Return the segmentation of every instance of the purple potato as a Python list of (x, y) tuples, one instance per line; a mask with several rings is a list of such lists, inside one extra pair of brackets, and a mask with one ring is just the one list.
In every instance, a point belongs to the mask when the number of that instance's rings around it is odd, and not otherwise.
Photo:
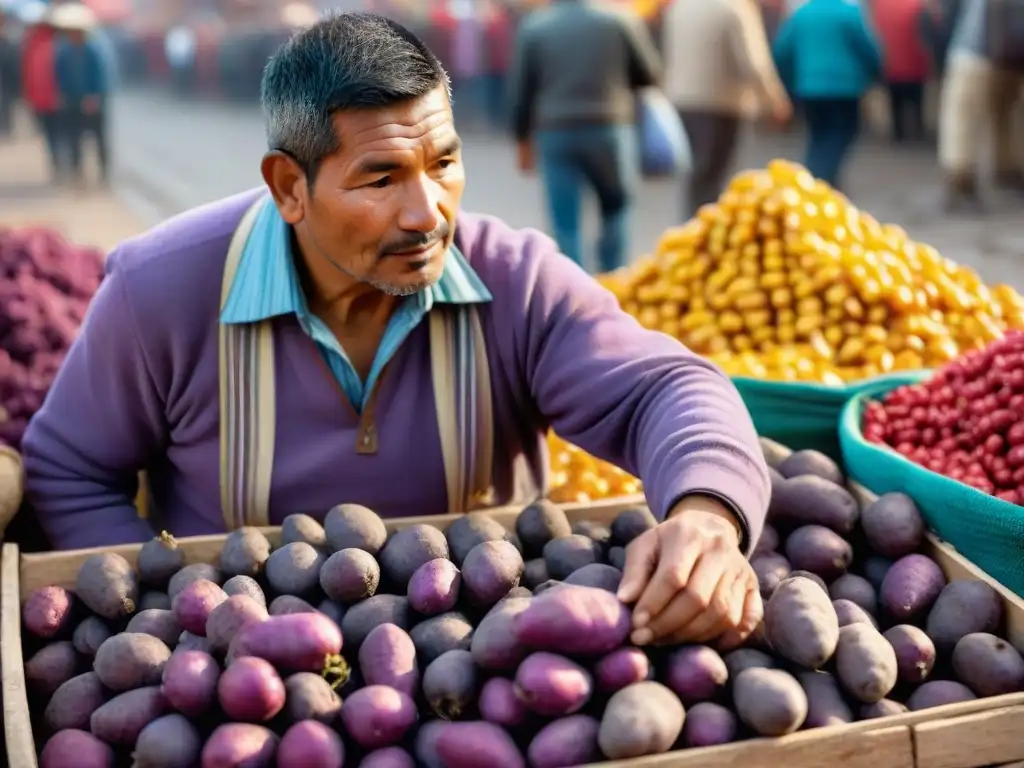
[(240, 576), (256, 577), (264, 570), (272, 549), (271, 544), (262, 532), (252, 527), (242, 527), (231, 532), (227, 535), (222, 546), (220, 556), (220, 569), (224, 575), (231, 577)]
[(730, 743), (735, 740), (738, 729), (737, 717), (727, 707), (711, 702), (701, 702), (689, 708), (686, 713), (683, 734), (684, 745), (689, 748), (714, 746)]
[(341, 712), (342, 721), (349, 736), (361, 746), (371, 750), (397, 744), (416, 723), (417, 715), (415, 704), (409, 697), (397, 690), (382, 685), (368, 685), (347, 696)]
[(96, 616), (88, 616), (75, 628), (72, 638), (73, 645), (78, 653), (87, 658), (93, 658), (101, 645), (112, 635), (111, 630), (103, 620)]
[(515, 527), (516, 533), (527, 555), (532, 558), (541, 556), (544, 548), (549, 542), (555, 539), (573, 536), (571, 526), (564, 511), (547, 499), (541, 499), (524, 508), (517, 517)]
[(333, 730), (322, 723), (314, 720), (307, 720), (293, 724), (284, 734), (277, 748), (277, 768), (342, 768), (345, 761), (345, 751), (341, 737)]
[(434, 744), (440, 764), (445, 768), (481, 768), (486, 765), (504, 768), (525, 768), (525, 762), (521, 753), (509, 734), (502, 727), (483, 721), (456, 723), (445, 723), (437, 732)]
[(544, 546), (543, 555), (550, 574), (555, 579), (563, 580), (575, 571), (589, 564), (600, 562), (603, 556), (600, 545), (588, 537), (580, 534), (572, 534), (568, 536), (553, 539)]
[(900, 623), (910, 623), (928, 614), (946, 584), (945, 578), (938, 564), (924, 555), (910, 554), (896, 561), (886, 574), (880, 590), (880, 602), (887, 614)]
[(463, 650), (451, 650), (440, 655), (426, 667), (423, 674), (422, 691), (432, 710), (442, 718), (450, 720), (463, 718), (476, 702), (481, 684), (481, 677), (469, 651)]
[(734, 680), (743, 671), (750, 668), (763, 668), (772, 669), (776, 667), (775, 661), (769, 654), (755, 648), (740, 648), (730, 652), (723, 657), (730, 680)]
[(309, 602), (297, 596), (291, 595), (280, 595), (272, 600), (268, 608), (268, 612), (269, 616), (281, 616), (294, 614), (313, 613), (318, 612), (318, 609)]
[[(529, 650), (517, 642), (515, 628), (517, 620), (531, 605), (536, 598), (512, 598), (500, 602), (486, 614), (475, 630), (468, 629), (472, 634), (470, 650), (477, 665), (483, 669), (493, 671), (511, 670), (517, 667)], [(417, 641), (417, 646), (422, 653), (422, 645)]]
[(613, 594), (601, 589), (569, 585), (564, 585), (534, 597), (524, 611), (515, 618), (514, 625), (515, 638), (522, 644), (535, 649), (571, 654), (603, 654), (621, 646), (629, 635), (632, 619), (628, 608)]
[(106, 702), (108, 695), (99, 678), (93, 671), (72, 678), (59, 687), (50, 698), (43, 713), (43, 721), (53, 731), (70, 729), (89, 730), (91, 715)]
[(312, 672), (299, 672), (291, 675), (284, 680), (286, 694), (285, 713), (291, 723), (313, 720), (329, 725), (338, 719), (342, 705), (341, 698), (323, 676)]
[(797, 680), (790, 674), (781, 670), (752, 668), (741, 673), (733, 683), (733, 703), (739, 717), (749, 728), (759, 735), (771, 737), (786, 735), (799, 729), (803, 724), (807, 715), (809, 706), (806, 694)]
[(367, 754), (359, 764), (359, 768), (415, 768), (416, 764), (411, 755), (404, 749), (396, 746), (375, 750)]
[(315, 518), (306, 514), (297, 513), (286, 516), (282, 522), (281, 533), (282, 543), (285, 544), (302, 541), (320, 549), (325, 549), (327, 545), (326, 534), (324, 528)]
[(532, 711), (545, 716), (558, 717), (575, 713), (589, 701), (593, 690), (593, 682), (591, 676), (583, 667), (564, 657), (545, 652), (538, 652), (530, 655), (520, 664), (515, 677), (516, 696)]
[(646, 681), (628, 686), (618, 691), (610, 697), (603, 713), (598, 734), (598, 742), (601, 753), (610, 760), (626, 759), (668, 752), (681, 734), (685, 716), (683, 705), (671, 690), (657, 682)]
[(765, 627), (768, 641), (777, 653), (789, 660), (810, 669), (818, 669), (831, 658), (838, 642), (839, 632), (838, 618), (825, 590), (811, 580), (801, 577), (794, 577), (786, 580), (779, 586), (765, 607)]
[(49, 697), (62, 685), (73, 678), (78, 670), (78, 656), (71, 641), (59, 641), (44, 646), (24, 662), (24, 673), (26, 681), (33, 692)]
[(762, 598), (769, 599), (781, 582), (789, 576), (792, 567), (786, 557), (776, 552), (769, 552), (756, 555), (751, 559), (751, 565), (757, 577), (760, 591)]
[(134, 746), (132, 757), (136, 765), (148, 768), (191, 768), (198, 764), (203, 743), (199, 733), (193, 724), (181, 714), (173, 713), (157, 718), (142, 729)]
[(384, 546), (387, 539), (387, 530), (381, 518), (369, 508), (356, 504), (341, 504), (332, 508), (324, 518), (324, 528), (329, 551), (335, 552), (348, 548), (358, 548), (376, 556)]
[(137, 570), (142, 583), (152, 587), (161, 588), (165, 587), (173, 576), (184, 567), (184, 551), (179, 547), (175, 538), (164, 530), (160, 535), (155, 537), (144, 543), (140, 549), (137, 560)]
[(241, 628), (232, 641), (228, 653), (229, 662), (243, 656), (256, 656), (265, 659), (282, 671), (323, 671), (326, 658), (339, 656), (342, 648), (342, 633), (335, 623), (321, 613), (304, 613), (270, 617), (264, 621), (249, 624)]
[(171, 650), (160, 640), (150, 635), (135, 633), (123, 633), (112, 636), (99, 647), (92, 667), (105, 686), (114, 691), (124, 691), (159, 684), (164, 667), (171, 656)]
[(173, 599), (172, 604), (173, 611), (182, 629), (196, 635), (205, 636), (206, 624), (210, 614), (216, 606), (228, 599), (221, 587), (211, 581), (204, 579), (198, 579), (182, 589)]
[(805, 525), (792, 532), (786, 540), (785, 553), (793, 569), (808, 571), (817, 575), (827, 582), (834, 580), (846, 572), (853, 559), (853, 551), (851, 545), (836, 532), (822, 525)]
[(94, 711), (90, 718), (90, 731), (96, 736), (111, 745), (134, 745), (143, 729), (166, 712), (168, 704), (157, 686), (149, 686), (121, 693), (108, 701)]
[(594, 675), (598, 689), (607, 693), (613, 693), (618, 690), (629, 685), (650, 679), (653, 675), (653, 667), (648, 656), (643, 650), (633, 647), (622, 647), (602, 657), (594, 667)]
[(905, 705), (890, 699), (883, 699), (879, 701), (871, 704), (862, 704), (859, 709), (859, 720), (867, 720), (892, 716), (908, 712), (908, 708)]
[(236, 768), (242, 766), (246, 768), (272, 768), (275, 764), (274, 759), (278, 746), (279, 739), (270, 729), (259, 725), (238, 723), (229, 723), (217, 727), (204, 745), (201, 758), (203, 768)]
[(835, 655), (836, 674), (845, 689), (853, 698), (862, 703), (873, 703), (887, 696), (895, 686), (898, 678), (898, 663), (893, 646), (874, 628), (864, 623), (856, 623), (841, 628)]
[(55, 638), (69, 629), (74, 617), (74, 597), (69, 591), (57, 586), (48, 586), (33, 591), (26, 599), (22, 607), (22, 625), (28, 632), (37, 637), (45, 639)]
[(969, 687), (978, 697), (990, 697), (1019, 692), (1024, 686), (1024, 660), (1019, 652), (1007, 641), (988, 633), (973, 633), (963, 637), (955, 646), (952, 656), (952, 667), (958, 679)]
[(924, 521), (914, 501), (905, 493), (886, 493), (862, 511), (861, 518), (861, 526), (868, 544), (873, 551), (887, 558), (897, 559), (916, 552), (924, 542), (926, 529)]
[(75, 595), (94, 613), (105, 619), (116, 620), (129, 616), (136, 611), (139, 594), (138, 578), (135, 570), (125, 558), (115, 553), (104, 553), (90, 556), (80, 566), (76, 576)]
[(206, 625), (206, 636), (213, 648), (220, 652), (226, 652), (235, 636), (246, 626), (267, 620), (269, 616), (268, 611), (254, 599), (245, 595), (234, 595), (215, 607), (208, 617)]
[(380, 568), (375, 558), (363, 550), (356, 548), (349, 548), (334, 553), (325, 561), (319, 571), (319, 584), (329, 599), (343, 603), (350, 603), (365, 599), (375, 594), (380, 582)]
[(686, 706), (715, 698), (724, 687), (728, 679), (728, 671), (725, 663), (720, 655), (710, 647), (702, 645), (691, 645), (678, 648), (668, 657), (665, 681), (668, 686)]
[(451, 561), (458, 566), (462, 566), (470, 551), (480, 544), (490, 541), (506, 541), (508, 533), (504, 527), (485, 512), (472, 512), (461, 516), (452, 523), (445, 529), (444, 534), (448, 544)]
[(192, 718), (203, 717), (216, 702), (217, 686), (221, 670), (217, 663), (210, 654), (196, 650), (179, 650), (173, 654), (163, 670), (161, 691), (171, 706), (176, 710)]
[(933, 669), (936, 659), (936, 649), (931, 639), (923, 630), (911, 625), (897, 625), (884, 632), (884, 636), (893, 648), (897, 657), (898, 678), (900, 682), (917, 685), (925, 681)]
[(978, 697), (965, 685), (959, 682), (944, 680), (935, 680), (924, 683), (911, 694), (906, 703), (907, 709), (911, 711), (915, 711), (974, 700)]
[(181, 627), (173, 610), (161, 609), (145, 609), (134, 615), (125, 629), (125, 633), (137, 633), (150, 635), (159, 639), (171, 649), (175, 648), (182, 631)]
[(831, 601), (839, 623), (840, 628), (851, 624), (860, 623), (864, 623), (877, 628), (877, 624), (874, 618), (859, 605), (848, 599), (838, 599)]
[(462, 566), (462, 591), (471, 602), (477, 605), (488, 606), (494, 605), (512, 589), (518, 585), (522, 576), (524, 565), (522, 557), (514, 545), (506, 541), (486, 541), (473, 548), (466, 556)]
[(592, 764), (601, 760), (597, 739), (600, 725), (595, 718), (585, 715), (572, 715), (551, 721), (539, 731), (530, 742), (527, 753), (530, 766), (534, 768), (559, 768)]
[(423, 564), (415, 571), (408, 584), (407, 595), (410, 607), (422, 615), (431, 616), (451, 611), (458, 601), (461, 583), (461, 572), (453, 562), (445, 558), (437, 558)]
[[(471, 646), (480, 630), (475, 631), (469, 621), (463, 614), (456, 612), (448, 612), (428, 619), (419, 623), (409, 631), (415, 645), (420, 666), (425, 667), (446, 652), (454, 650), (470, 650)], [(488, 615), (498, 610), (507, 603), (513, 603), (520, 598), (512, 598), (500, 602)], [(506, 637), (512, 637), (510, 632)]]
[(845, 700), (837, 680), (830, 674), (823, 672), (801, 672), (796, 675), (808, 699), (808, 709), (804, 724), (804, 728), (815, 728), (854, 722), (854, 714)]
[(89, 732), (79, 729), (65, 729), (55, 733), (46, 743), (40, 755), (39, 768), (67, 768), (71, 766), (78, 768), (114, 768), (115, 754), (111, 747)]
[(357, 651), (370, 632), (376, 627), (386, 623), (391, 623), (407, 631), (411, 625), (410, 608), (407, 598), (403, 596), (387, 594), (377, 594), (372, 597), (354, 604), (347, 609), (341, 623), (341, 632), (349, 649)]
[(184, 567), (179, 570), (170, 578), (167, 589), (167, 593), (173, 604), (174, 599), (181, 591), (194, 582), (200, 580), (206, 580), (218, 585), (224, 583), (224, 575), (217, 567), (206, 563), (195, 563)]
[(592, 587), (605, 590), (613, 594), (617, 593), (618, 588), (622, 578), (622, 572), (613, 566), (600, 563), (595, 563), (581, 567), (565, 578), (563, 584)]
[(478, 703), (481, 716), (484, 720), (507, 727), (520, 725), (525, 719), (527, 711), (523, 703), (517, 696), (514, 683), (510, 680), (500, 677), (493, 677), (486, 682), (481, 689)]
[(314, 592), (320, 583), (320, 571), (325, 562), (324, 554), (320, 550), (305, 542), (300, 541), (284, 545), (272, 552), (266, 561), (264, 574), (268, 584), (276, 594), (285, 595), (305, 596)]
[(285, 707), (286, 691), (283, 681), (272, 665), (264, 659), (251, 656), (238, 658), (221, 674), (217, 687), (218, 700), (224, 712), (231, 720), (243, 722), (266, 722), (275, 716)]
[(251, 577), (245, 576), (234, 576), (225, 581), (222, 587), (225, 593), (230, 597), (238, 595), (244, 595), (250, 597), (263, 607), (267, 609), (267, 602), (265, 594), (257, 581)]
[(866, 578), (855, 574), (847, 573), (835, 580), (829, 587), (829, 593), (833, 601), (841, 599), (850, 600), (872, 616), (876, 614), (878, 608), (876, 590)]
[(393, 624), (387, 623), (375, 627), (367, 636), (358, 653), (358, 663), (364, 682), (370, 685), (387, 685), (404, 693), (411, 698), (416, 696), (419, 686), (419, 673), (415, 643), (407, 632)]
[(443, 533), (432, 525), (418, 524), (395, 532), (388, 540), (379, 554), (378, 558), (383, 576), (392, 584), (404, 592), (412, 576), (418, 568), (428, 561), (438, 558), (448, 558), (449, 554), (448, 544)]
[(1003, 622), (1004, 614), (1004, 605), (999, 593), (986, 583), (976, 580), (957, 580), (950, 583), (943, 588), (929, 613), (925, 627), (927, 633), (932, 639), (938, 652), (948, 655), (963, 636), (978, 632), (997, 633)]

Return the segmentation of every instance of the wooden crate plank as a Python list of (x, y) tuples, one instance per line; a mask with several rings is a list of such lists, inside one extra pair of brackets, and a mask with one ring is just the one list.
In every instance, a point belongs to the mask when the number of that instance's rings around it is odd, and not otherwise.
[(19, 589), (19, 573), (20, 563), (18, 547), (14, 544), (4, 544), (0, 553), (0, 666), (2, 670), (2, 693), (5, 743), (8, 765), (12, 768), (37, 768), (37, 761), (25, 683), (20, 621), (21, 603)]
[(594, 764), (588, 768), (819, 768), (825, 766), (840, 768), (908, 768), (914, 765), (913, 743), (910, 728), (898, 725), (852, 735), (837, 728), (809, 730), (778, 739), (758, 739), (720, 747), (679, 751), (657, 756)]
[(915, 768), (972, 768), (1024, 759), (1024, 706), (1016, 706), (952, 718), (923, 723), (913, 726), (917, 762)]

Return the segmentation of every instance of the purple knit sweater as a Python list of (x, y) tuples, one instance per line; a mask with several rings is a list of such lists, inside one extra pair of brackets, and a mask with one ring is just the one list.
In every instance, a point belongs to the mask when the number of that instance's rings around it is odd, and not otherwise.
[[(222, 532), (219, 484), (218, 318), (222, 273), (230, 238), (242, 215), (261, 191), (252, 191), (193, 210), (123, 244), (109, 257), (108, 273), (42, 409), (31, 423), (23, 443), (28, 496), (55, 548), (72, 548), (141, 541), (153, 535), (151, 524), (137, 517), (133, 504), (138, 470), (147, 469), (161, 526), (179, 537)], [(744, 524), (748, 546), (760, 536), (771, 487), (749, 415), (734, 387), (720, 371), (666, 335), (646, 330), (618, 307), (615, 299), (536, 230), (513, 230), (495, 218), (467, 214), (459, 217), (456, 243), (495, 298), (480, 308), (493, 388), (495, 435), (495, 489), (498, 503), (510, 502), (531, 472), (548, 476), (544, 433), (548, 429), (641, 477), (653, 512), (662, 517), (682, 495), (703, 491), (731, 503)], [(390, 363), (376, 402), (378, 450), (373, 456), (356, 454), (357, 417), (294, 316), (275, 319), (277, 422), (270, 505), (272, 524), (295, 512), (322, 518), (330, 507), (341, 502), (362, 503), (386, 517), (441, 514), (447, 511), (446, 485), (433, 399), (427, 323), (415, 329)]]

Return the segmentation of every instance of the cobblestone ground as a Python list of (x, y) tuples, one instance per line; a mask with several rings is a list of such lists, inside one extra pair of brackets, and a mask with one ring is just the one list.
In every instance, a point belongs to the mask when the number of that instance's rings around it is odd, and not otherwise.
[[(137, 92), (120, 96), (114, 105), (112, 128), (119, 191), (148, 222), (259, 183), (258, 162), (264, 148), (260, 119), (257, 108), (205, 102), (184, 102), (158, 92)], [(988, 281), (1005, 281), (1024, 287), (1024, 199), (994, 198), (991, 212), (984, 218), (947, 217), (939, 209), (938, 175), (933, 148), (896, 149), (877, 137), (860, 142), (848, 175), (849, 195), (882, 221), (900, 223), (919, 240), (936, 245), (946, 256), (977, 267)], [(469, 182), (465, 200), (466, 209), (499, 215), (514, 225), (546, 228), (543, 195), (536, 178), (520, 176), (514, 169), (514, 156), (509, 142), (500, 137), (468, 135), (465, 152)], [(640, 196), (632, 239), (632, 252), (638, 256), (651, 248), (662, 230), (676, 222), (679, 194), (674, 182), (646, 183)], [(757, 167), (776, 157), (801, 158), (801, 136), (751, 131), (745, 139), (738, 166)], [(595, 214), (589, 210), (588, 225), (593, 231)]]

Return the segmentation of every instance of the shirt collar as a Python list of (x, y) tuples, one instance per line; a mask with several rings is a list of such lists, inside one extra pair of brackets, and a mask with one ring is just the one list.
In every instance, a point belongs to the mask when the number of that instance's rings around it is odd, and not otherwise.
[[(227, 324), (254, 323), (280, 315), (293, 314), (303, 316), (308, 310), (292, 255), (289, 227), (279, 214), (269, 196), (264, 201), (246, 243), (224, 307), (220, 314), (220, 322)], [(433, 303), (456, 304), (488, 303), (494, 297), (458, 248), (453, 244), (447, 252), (444, 270), (438, 282), (423, 291), (421, 297), (428, 312)]]

